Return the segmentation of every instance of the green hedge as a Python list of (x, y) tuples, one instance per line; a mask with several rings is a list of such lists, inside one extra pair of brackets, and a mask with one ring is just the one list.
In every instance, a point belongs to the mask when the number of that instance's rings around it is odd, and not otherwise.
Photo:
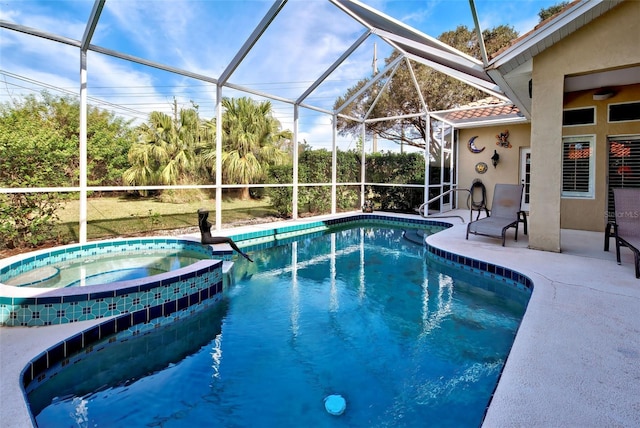
[[(366, 155), (366, 181), (380, 183), (403, 184), (424, 184), (424, 159), (421, 153), (398, 154), (394, 153)], [(422, 203), (424, 191), (422, 188), (414, 188), (383, 186), (369, 186), (367, 199), (373, 199), (376, 209), (389, 211), (410, 212)], [(331, 152), (324, 150), (306, 150), (299, 155), (298, 183), (331, 183), (332, 163)], [(298, 192), (298, 214), (321, 214), (331, 212), (331, 186), (300, 186)], [(361, 155), (353, 151), (337, 151), (337, 182), (360, 182)], [(274, 207), (282, 216), (289, 217), (292, 213), (292, 188), (269, 188), (268, 192)], [(352, 210), (359, 207), (360, 191), (359, 186), (339, 186), (337, 190), (337, 210)], [(272, 167), (269, 174), (269, 182), (277, 184), (291, 184), (293, 177), (291, 164), (286, 166)], [(430, 171), (432, 176), (439, 175), (439, 169), (431, 167)]]

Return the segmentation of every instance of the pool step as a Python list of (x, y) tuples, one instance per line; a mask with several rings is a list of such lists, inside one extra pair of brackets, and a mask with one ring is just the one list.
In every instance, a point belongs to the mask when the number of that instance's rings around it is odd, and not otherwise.
[(416, 244), (420, 245), (424, 245), (424, 239), (425, 239), (423, 230), (409, 229), (405, 230), (403, 235), (405, 239)]

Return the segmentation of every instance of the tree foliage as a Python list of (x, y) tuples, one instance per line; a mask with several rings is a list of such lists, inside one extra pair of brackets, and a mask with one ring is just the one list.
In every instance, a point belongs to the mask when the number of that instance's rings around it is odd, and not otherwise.
[[(132, 145), (128, 155), (128, 159), (131, 166), (123, 173), (123, 179), (126, 184), (133, 185), (174, 185), (192, 182), (196, 182), (206, 175), (205, 179), (209, 179), (207, 166), (215, 163), (215, 157), (209, 154), (214, 153), (215, 141), (215, 135), (211, 127), (201, 120), (196, 109), (181, 109), (179, 113), (174, 103), (174, 117), (155, 111), (150, 114), (148, 122), (139, 126), (137, 130), (137, 141)], [(205, 155), (199, 156), (202, 151)]]
[[(63, 132), (56, 127), (45, 105), (37, 100), (33, 95), (22, 101), (17, 101), (12, 105), (3, 105), (0, 117), (0, 157), (2, 164), (0, 168), (0, 184), (4, 187), (16, 188), (64, 186), (69, 181), (64, 167), (70, 163), (73, 154), (63, 136)], [(10, 248), (25, 245), (35, 245), (42, 240), (52, 238), (41, 226), (54, 218), (59, 200), (51, 193), (12, 193), (0, 196), (0, 237), (5, 247)]]
[[(308, 148), (300, 152), (299, 159), (298, 182), (303, 183), (330, 183), (332, 179), (332, 153), (325, 149), (312, 150)], [(326, 184), (321, 186), (300, 186), (298, 190), (298, 213), (323, 214), (331, 211), (331, 186)], [(342, 151), (338, 150), (336, 154), (337, 162), (337, 182), (358, 182), (360, 173), (360, 153), (353, 151)], [(292, 214), (292, 191), (290, 187), (282, 187), (280, 188), (269, 188), (268, 192), (273, 206), (282, 216), (287, 217)], [(351, 210), (357, 207), (359, 200), (359, 186), (340, 186), (337, 191), (337, 210)], [(279, 184), (289, 184), (293, 183), (292, 164), (269, 168), (269, 182)]]
[[(403, 60), (391, 79), (386, 89), (382, 91), (386, 79), (382, 78), (361, 96), (342, 111), (345, 115), (355, 118), (362, 118), (371, 107), (379, 93), (378, 101), (371, 111), (370, 117), (394, 117), (422, 113), (423, 109), (407, 63)], [(485, 93), (471, 86), (421, 64), (410, 62), (422, 95), (430, 111), (445, 110), (469, 103), (487, 97)], [(427, 135), (426, 121), (423, 115), (415, 117), (368, 123), (366, 131), (369, 136), (376, 134), (379, 138), (423, 148)], [(465, 26), (458, 26), (455, 30), (442, 33), (438, 39), (468, 55), (480, 59), (480, 49), (476, 33)], [(508, 45), (518, 34), (512, 27), (502, 25), (482, 32), (488, 54), (495, 52)], [(361, 128), (360, 123), (339, 118), (338, 123), (338, 130), (341, 135), (360, 136)], [(362, 80), (337, 99), (334, 105), (336, 109), (341, 106), (369, 82), (370, 78)], [(385, 60), (387, 65), (397, 58), (399, 52), (395, 52)], [(434, 142), (434, 129), (432, 125), (429, 137)], [(433, 144), (435, 148), (432, 156), (437, 158), (437, 145)]]
[[(388, 153), (366, 155), (366, 177), (369, 182), (401, 184), (424, 184), (424, 157), (421, 153), (401, 154)], [(372, 186), (368, 189), (370, 198), (374, 201), (377, 208), (381, 210), (410, 212), (422, 202), (424, 189), (415, 188), (384, 186)], [(332, 153), (324, 149), (306, 150), (299, 155), (299, 183), (330, 183), (332, 174)], [(323, 186), (299, 186), (298, 191), (298, 212), (302, 215), (306, 213), (315, 214), (329, 213), (331, 208), (331, 185)], [(355, 151), (342, 151), (338, 150), (336, 154), (337, 158), (337, 182), (353, 183), (360, 181), (361, 152)], [(272, 205), (282, 216), (287, 217), (292, 214), (292, 189), (288, 187), (268, 188)], [(336, 202), (338, 211), (351, 210), (358, 207), (360, 199), (360, 186), (337, 186)], [(285, 165), (269, 169), (270, 183), (285, 184), (292, 184), (292, 165)]]
[[(178, 110), (174, 103), (174, 117), (158, 112), (151, 112), (148, 122), (140, 126), (137, 131), (138, 139), (129, 152), (130, 167), (123, 175), (124, 182), (131, 185), (170, 185), (184, 183), (208, 183), (214, 180), (216, 160), (216, 119), (206, 120), (200, 118), (196, 108)], [(222, 116), (222, 166), (223, 184), (247, 184), (264, 182), (268, 168), (288, 161), (288, 154), (284, 149), (289, 145), (293, 134), (287, 130), (281, 130), (280, 122), (273, 116), (271, 102), (259, 103), (249, 98), (226, 98), (221, 101), (224, 109)], [(249, 198), (248, 188), (243, 188), (242, 197)]]
[(569, 5), (570, 1), (564, 1), (562, 2), (547, 8), (542, 8), (538, 14), (540, 21), (541, 22), (553, 16), (563, 10), (567, 6)]
[[(44, 92), (39, 96), (31, 95), (0, 105), (0, 186), (10, 188), (23, 188), (77, 186), (79, 182), (79, 102), (71, 97), (56, 97)], [(29, 245), (33, 246), (54, 237), (52, 223), (63, 196), (52, 192), (51, 193), (13, 193), (0, 196), (0, 238), (6, 247)], [(89, 180), (102, 185), (115, 184), (121, 172), (123, 157), (128, 149), (128, 124), (97, 108), (88, 107), (88, 130), (87, 135)]]
[(87, 181), (90, 186), (122, 186), (122, 173), (129, 167), (128, 152), (133, 142), (134, 131), (131, 122), (115, 115), (111, 112), (90, 106), (88, 109), (87, 130)]
[[(279, 165), (285, 163), (288, 159), (288, 155), (285, 149), (292, 139), (292, 133), (287, 130), (282, 130), (280, 122), (273, 116), (272, 106), (269, 101), (258, 102), (246, 97), (240, 98), (226, 98), (222, 100), (222, 105), (225, 110), (222, 116), (223, 148), (223, 181), (228, 184), (247, 184), (264, 182), (268, 170), (271, 165)], [(249, 198), (249, 190), (247, 186), (242, 191), (241, 196), (244, 200)]]
[[(396, 153), (380, 153), (367, 156), (366, 169), (367, 181), (377, 183), (410, 184), (417, 184), (424, 185), (425, 168), (423, 155), (419, 153), (400, 154)], [(386, 211), (412, 212), (412, 209), (420, 205), (425, 197), (423, 188), (380, 186), (372, 186), (369, 190), (369, 197), (379, 209)]]

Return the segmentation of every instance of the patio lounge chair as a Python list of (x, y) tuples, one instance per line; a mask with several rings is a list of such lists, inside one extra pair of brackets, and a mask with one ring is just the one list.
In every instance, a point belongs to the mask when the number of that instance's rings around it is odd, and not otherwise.
[(627, 247), (633, 251), (634, 255), (635, 272), (636, 278), (640, 278), (640, 188), (613, 188), (614, 199), (616, 228), (614, 226), (614, 234), (616, 246), (616, 253), (617, 263), (621, 265), (620, 248), (622, 246)]
[(466, 240), (470, 233), (487, 236), (498, 237), (502, 237), (502, 246), (505, 246), (505, 234), (507, 229), (515, 226), (515, 239), (517, 242), (518, 233), (519, 215), (520, 217), (523, 185), (519, 184), (496, 184), (494, 190), (490, 216), (471, 222), (467, 226)]

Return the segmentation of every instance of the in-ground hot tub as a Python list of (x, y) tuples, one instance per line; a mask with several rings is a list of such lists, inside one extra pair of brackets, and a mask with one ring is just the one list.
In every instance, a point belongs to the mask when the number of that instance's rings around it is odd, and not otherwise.
[[(166, 238), (144, 238), (111, 240), (81, 245), (70, 245), (9, 258), (0, 263), (0, 326), (41, 326), (66, 323), (117, 316), (124, 316), (123, 324), (133, 325), (160, 317), (167, 316), (213, 297), (223, 290), (222, 260), (214, 260), (213, 247), (189, 240)], [(114, 266), (111, 260), (119, 260)]]

